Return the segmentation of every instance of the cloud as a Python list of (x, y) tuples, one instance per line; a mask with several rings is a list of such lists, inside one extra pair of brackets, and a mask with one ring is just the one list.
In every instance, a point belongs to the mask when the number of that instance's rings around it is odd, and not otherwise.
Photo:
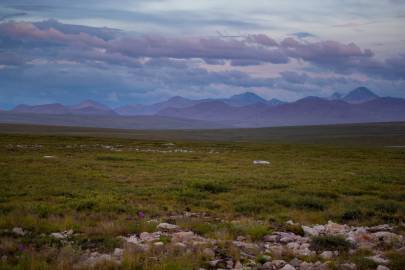
[[(405, 58), (404, 54), (385, 59), (377, 58), (371, 50), (364, 49), (353, 43), (343, 43), (335, 41), (313, 41), (288, 37), (280, 41), (264, 34), (254, 34), (233, 38), (193, 36), (139, 35), (115, 29), (66, 24), (52, 19), (33, 23), (27, 22), (8, 22), (0, 23), (0, 90), (3, 99), (12, 96), (19, 100), (29, 96), (31, 101), (42, 96), (59, 103), (62, 96), (71, 101), (96, 95), (106, 103), (137, 103), (134, 97), (139, 98), (139, 94), (145, 95), (144, 101), (150, 101), (178, 94), (193, 97), (203, 96), (206, 91), (214, 93), (218, 88), (231, 90), (279, 89), (299, 95), (344, 89), (364, 84), (386, 88), (398, 92), (405, 77)], [(266, 68), (279, 64), (280, 75), (266, 75)], [(353, 79), (350, 74), (362, 74), (364, 81)], [(324, 73), (334, 74), (327, 78), (316, 76)], [(255, 76), (255, 70), (259, 70), (260, 76)]]
[(300, 39), (315, 37), (317, 37), (317, 36), (311, 33), (307, 32), (298, 32), (290, 34)]

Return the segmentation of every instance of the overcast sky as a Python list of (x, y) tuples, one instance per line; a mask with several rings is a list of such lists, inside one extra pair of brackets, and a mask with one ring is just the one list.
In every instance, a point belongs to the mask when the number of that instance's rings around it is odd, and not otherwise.
[(114, 107), (126, 104), (151, 103), (179, 95), (190, 98), (224, 97), (248, 91), (257, 93), (268, 99), (275, 98), (291, 101), (310, 95), (329, 96), (335, 91), (345, 93), (358, 86), (366, 86), (378, 94), (384, 96), (405, 97), (405, 0), (317, 0), (295, 1), (252, 0), (248, 1), (228, 0), (85, 0), (81, 1), (63, 0), (0, 0), (0, 108), (10, 108), (20, 103), (39, 104), (58, 102), (71, 105), (85, 99), (93, 99)]

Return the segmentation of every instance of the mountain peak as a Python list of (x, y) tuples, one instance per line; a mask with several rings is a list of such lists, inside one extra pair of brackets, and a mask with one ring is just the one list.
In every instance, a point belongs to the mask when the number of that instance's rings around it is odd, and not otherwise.
[(243, 93), (231, 96), (228, 100), (227, 102), (229, 105), (236, 106), (245, 106), (254, 104), (259, 102), (266, 103), (267, 101), (258, 95), (254, 93), (250, 92), (245, 92)]
[(372, 91), (365, 87), (359, 87), (351, 91), (346, 95), (343, 98), (343, 100), (349, 103), (361, 103), (365, 102), (378, 98), (379, 96), (372, 92)]
[(90, 99), (88, 99), (81, 102), (77, 105), (73, 106), (74, 109), (80, 109), (92, 107), (92, 108), (96, 108), (102, 110), (110, 110), (110, 108), (105, 105), (102, 104)]
[(342, 98), (342, 94), (338, 92), (334, 92), (329, 98), (331, 100), (340, 100)]
[(181, 96), (174, 96), (172, 97), (167, 101), (176, 102), (183, 101), (187, 101), (190, 100)]

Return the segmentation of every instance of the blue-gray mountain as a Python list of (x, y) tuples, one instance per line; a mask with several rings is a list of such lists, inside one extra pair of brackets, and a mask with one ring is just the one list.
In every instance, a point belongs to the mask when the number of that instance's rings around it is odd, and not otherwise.
[[(405, 99), (388, 97), (380, 97), (365, 87), (359, 87), (345, 95), (334, 93), (330, 98), (308, 97), (289, 103), (275, 99), (267, 100), (253, 93), (245, 93), (233, 96), (227, 99), (211, 99), (193, 100), (177, 96), (166, 101), (150, 105), (130, 105), (118, 108), (114, 110), (106, 106), (90, 100), (85, 101), (75, 106), (65, 106), (61, 104), (51, 104), (35, 106), (19, 105), (10, 112), (0, 112), (0, 121), (6, 117), (13, 115), (15, 122), (23, 116), (18, 114), (24, 114), (24, 121), (29, 121), (30, 117), (38, 119), (39, 115), (61, 115), (53, 120), (54, 124), (69, 116), (74, 115), (87, 115), (85, 126), (91, 126), (92, 117), (98, 117), (94, 121), (98, 126), (113, 127), (119, 126), (125, 128), (154, 127), (151, 123), (155, 122), (160, 128), (198, 128), (229, 127), (258, 127), (292, 125), (304, 125), (350, 123), (401, 121), (405, 121)], [(134, 122), (150, 121), (148, 125), (126, 125), (131, 118), (138, 120)], [(179, 123), (178, 119), (182, 119), (181, 126), (175, 125), (171, 126), (170, 123)], [(82, 125), (80, 118), (74, 118), (77, 125)], [(167, 124), (162, 125), (162, 121), (167, 121)]]

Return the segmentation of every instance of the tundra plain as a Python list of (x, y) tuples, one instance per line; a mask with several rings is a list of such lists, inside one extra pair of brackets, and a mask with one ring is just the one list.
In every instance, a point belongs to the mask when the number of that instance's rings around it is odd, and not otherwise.
[[(122, 248), (126, 254), (119, 265), (106, 262), (94, 269), (216, 269), (202, 252), (193, 251), (193, 257), (183, 252), (153, 250), (154, 254), (132, 253), (125, 248), (124, 237), (155, 231), (157, 224), (164, 222), (176, 225), (199, 236), (217, 240), (217, 245), (244, 264), (239, 253), (226, 243), (241, 239), (254, 243), (279, 230), (285, 230), (287, 221), (306, 225), (325, 224), (330, 220), (350, 226), (373, 226), (388, 223), (398, 235), (403, 235), (405, 210), (405, 123), (294, 127), (238, 130), (140, 131), (18, 125), (0, 125), (0, 269), (72, 269), (78, 266), (83, 252), (111, 253)], [(358, 269), (375, 269), (376, 265), (364, 259), (364, 250), (349, 257), (342, 251), (335, 261), (344, 256), (350, 262), (356, 262)], [(392, 269), (401, 269), (403, 255), (387, 247), (391, 261), (386, 265)], [(49, 235), (71, 230), (68, 242)], [(249, 269), (260, 269), (264, 254), (251, 259), (257, 262), (257, 266)], [(158, 241), (164, 244), (171, 241), (169, 236), (161, 235)], [(308, 261), (325, 260), (316, 255), (307, 256)], [(266, 160), (271, 164), (253, 164), (253, 160)], [(289, 231), (302, 233), (295, 225)], [(287, 262), (292, 256), (283, 254), (282, 258)], [(337, 264), (330, 264), (330, 269), (340, 269)], [(84, 269), (93, 267), (85, 264)]]

